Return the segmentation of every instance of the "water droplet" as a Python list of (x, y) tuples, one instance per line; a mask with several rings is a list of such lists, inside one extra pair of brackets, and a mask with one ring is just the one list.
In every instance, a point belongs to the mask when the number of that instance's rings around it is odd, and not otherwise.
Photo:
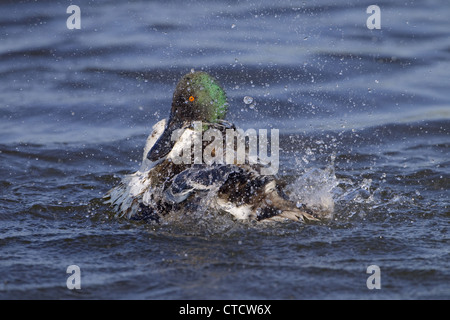
[(253, 98), (249, 96), (245, 96), (243, 100), (245, 104), (252, 104), (253, 100)]

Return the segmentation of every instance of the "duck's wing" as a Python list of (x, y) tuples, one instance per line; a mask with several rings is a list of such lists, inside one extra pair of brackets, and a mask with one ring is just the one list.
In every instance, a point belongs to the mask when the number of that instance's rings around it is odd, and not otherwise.
[(242, 169), (232, 165), (219, 165), (194, 165), (175, 176), (172, 183), (165, 191), (165, 197), (168, 202), (175, 203), (180, 203), (187, 199), (191, 194), (197, 191), (203, 191), (218, 190), (223, 183), (228, 179), (229, 175)]
[(318, 220), (312, 214), (312, 212), (303, 206), (299, 208), (296, 204), (286, 198), (274, 177), (261, 175), (251, 170), (241, 170), (230, 173), (226, 182), (220, 188), (218, 196), (218, 204), (225, 210), (229, 212), (238, 219), (246, 220), (269, 221), (283, 221), (287, 219), (297, 221)]
[(218, 208), (231, 214), (236, 218), (242, 220), (273, 221), (283, 221), (287, 220), (302, 221), (312, 221), (317, 220), (307, 208), (298, 206), (284, 196), (273, 176), (266, 176), (260, 175), (249, 166), (223, 165), (194, 165), (175, 176), (171, 185), (165, 190), (164, 195), (166, 201), (172, 204), (178, 204), (184, 202), (194, 193), (198, 199), (202, 192), (215, 191), (215, 197)]

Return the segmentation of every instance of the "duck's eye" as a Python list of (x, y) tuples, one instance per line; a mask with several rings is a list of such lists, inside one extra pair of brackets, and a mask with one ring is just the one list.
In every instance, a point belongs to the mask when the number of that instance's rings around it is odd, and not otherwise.
[(193, 96), (191, 96), (188, 98), (190, 102), (193, 102), (195, 99), (195, 97)]

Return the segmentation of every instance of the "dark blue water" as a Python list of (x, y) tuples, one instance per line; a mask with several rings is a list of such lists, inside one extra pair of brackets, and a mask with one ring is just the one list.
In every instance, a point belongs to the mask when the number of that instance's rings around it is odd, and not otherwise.
[[(366, 28), (368, 1), (326, 1), (80, 1), (81, 30), (69, 30), (66, 26), (68, 1), (1, 1), (0, 10), (0, 299), (11, 299), (329, 299), (450, 299), (449, 259), (450, 113), (449, 73), (450, 69), (450, 8), (446, 1), (381, 1), (381, 30)], [(174, 86), (182, 75), (193, 69), (208, 71), (221, 82), (231, 103), (228, 118), (241, 128), (278, 128), (281, 136), (280, 178), (285, 181), (290, 198), (330, 211), (330, 218), (319, 223), (260, 226), (237, 222), (214, 213), (208, 215), (156, 226), (116, 219), (101, 197), (126, 174), (138, 170), (145, 141), (154, 123), (168, 116)], [(66, 267), (75, 264), (81, 269), (81, 290), (68, 290)], [(369, 290), (366, 284), (370, 264), (380, 267), (381, 289)], [(256, 104), (252, 109), (242, 101), (244, 96), (252, 96)]]

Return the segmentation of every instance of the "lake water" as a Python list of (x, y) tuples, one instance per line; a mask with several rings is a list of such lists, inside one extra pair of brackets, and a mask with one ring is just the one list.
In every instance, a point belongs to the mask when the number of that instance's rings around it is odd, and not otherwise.
[[(446, 1), (377, 1), (381, 11), (381, 29), (368, 30), (366, 9), (373, 1), (81, 1), (81, 29), (66, 28), (68, 1), (1, 1), (0, 15), (0, 299), (450, 299), (449, 197), (450, 175), (450, 36), (450, 7)], [(144, 143), (154, 123), (168, 116), (173, 91), (179, 78), (192, 69), (208, 71), (222, 83), (231, 104), (227, 118), (241, 128), (280, 129), (280, 176), (291, 199), (333, 211), (330, 219), (314, 224), (287, 223), (264, 226), (235, 222), (228, 217), (213, 214), (155, 226), (114, 218), (110, 208), (103, 204), (102, 196), (124, 176), (139, 169)], [(81, 272), (81, 289), (69, 290), (66, 285), (68, 265), (78, 265)], [(368, 266), (378, 265), (380, 289), (368, 289)], [(255, 107), (243, 103), (246, 96), (253, 97)]]

